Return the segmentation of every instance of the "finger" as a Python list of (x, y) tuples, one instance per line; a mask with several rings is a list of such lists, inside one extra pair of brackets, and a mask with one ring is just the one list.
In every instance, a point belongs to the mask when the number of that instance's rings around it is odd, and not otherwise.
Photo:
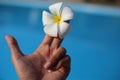
[(46, 35), (44, 39), (40, 45), (37, 49), (36, 51), (38, 55), (39, 54), (45, 55), (43, 56), (47, 58), (48, 56), (49, 58), (50, 52), (49, 54), (50, 48), (50, 46), (53, 40), (53, 37), (52, 37), (48, 35)]
[(63, 74), (67, 76), (68, 76), (69, 72), (70, 72), (70, 68), (71, 60), (69, 56), (67, 55), (62, 59), (60, 60), (56, 67), (56, 71), (57, 70)]
[(52, 37), (48, 35), (46, 35), (42, 43), (42, 44), (46, 44), (51, 45), (52, 41), (53, 41), (53, 37)]
[(53, 41), (52, 46), (54, 48), (58, 48), (61, 44), (63, 40), (63, 39), (58, 38), (60, 37), (55, 37)]
[(22, 55), (23, 57), (23, 55), (20, 50), (18, 46), (17, 41), (11, 36), (6, 36), (5, 38), (7, 42), (11, 52), (13, 58), (16, 59), (20, 58)]
[(66, 53), (66, 49), (65, 48), (61, 48), (61, 47), (56, 50), (58, 51), (56, 51), (52, 54), (50, 58), (46, 63), (44, 66), (44, 68), (49, 69), (50, 69), (56, 65), (59, 61), (60, 59), (64, 57)]

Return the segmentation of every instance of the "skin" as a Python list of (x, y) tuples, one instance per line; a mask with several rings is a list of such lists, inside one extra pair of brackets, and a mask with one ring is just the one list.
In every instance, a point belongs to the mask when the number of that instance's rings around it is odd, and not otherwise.
[(58, 38), (54, 38), (47, 35), (46, 35), (44, 39), (38, 48), (37, 48), (35, 52), (29, 55), (27, 55), (27, 56), (22, 53), (18, 46), (18, 44), (16, 40), (11, 36), (7, 36), (5, 37), (11, 52), (12, 60), (12, 62), (15, 68), (19, 78), (19, 80), (66, 80), (67, 77), (70, 71), (70, 58), (67, 54), (66, 56), (66, 49), (61, 47), (60, 46), (60, 45), (62, 41), (62, 39)]

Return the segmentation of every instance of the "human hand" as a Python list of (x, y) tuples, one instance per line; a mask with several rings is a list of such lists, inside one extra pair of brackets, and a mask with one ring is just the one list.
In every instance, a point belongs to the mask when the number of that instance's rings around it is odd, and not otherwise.
[(12, 58), (12, 63), (13, 63), (19, 78), (19, 80), (65, 80), (67, 77), (70, 71), (70, 58), (67, 54), (66, 56), (66, 50), (64, 48), (60, 47), (60, 45), (62, 41), (60, 38), (54, 38), (47, 35), (46, 35), (43, 41), (36, 51), (32, 54), (27, 56), (23, 54), (19, 48), (19, 47), (16, 40), (11, 36), (7, 36), (5, 37), (11, 52)]

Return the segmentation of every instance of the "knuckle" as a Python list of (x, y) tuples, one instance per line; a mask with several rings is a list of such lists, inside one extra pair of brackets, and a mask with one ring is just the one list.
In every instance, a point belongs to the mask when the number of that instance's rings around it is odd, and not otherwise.
[[(60, 63), (61, 59), (63, 59), (66, 55), (66, 49), (62, 47), (59, 47), (57, 51), (52, 55), (49, 61), (54, 65), (56, 65), (59, 61)], [(68, 57), (65, 57), (69, 59), (69, 55)]]
[(66, 49), (64, 47), (60, 47), (59, 50), (60, 51), (62, 52), (60, 53), (66, 53)]
[(69, 55), (66, 55), (65, 60), (71, 62), (71, 59)]
[(56, 53), (52, 55), (49, 61), (54, 64), (54, 63), (58, 63), (59, 61), (60, 60), (64, 57), (66, 52), (65, 48), (60, 48), (55, 52)]

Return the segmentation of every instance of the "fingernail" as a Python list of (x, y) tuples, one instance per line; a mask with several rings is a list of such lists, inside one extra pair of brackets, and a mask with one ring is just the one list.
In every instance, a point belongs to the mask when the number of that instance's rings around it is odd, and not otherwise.
[(44, 69), (45, 67), (46, 69), (50, 67), (51, 63), (52, 62), (48, 62), (44, 65)]

